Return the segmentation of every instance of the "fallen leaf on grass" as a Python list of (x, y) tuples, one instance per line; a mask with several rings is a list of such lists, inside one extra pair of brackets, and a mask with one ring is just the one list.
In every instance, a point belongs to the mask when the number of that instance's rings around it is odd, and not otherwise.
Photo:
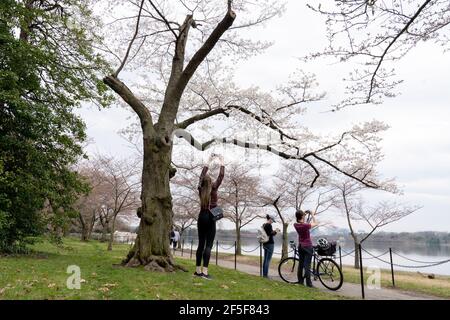
[(203, 286), (203, 283), (194, 283), (195, 286)]
[(54, 283), (50, 283), (48, 286), (48, 288), (52, 288), (56, 286), (56, 284)]
[(108, 287), (106, 288), (115, 287), (119, 284), (115, 283), (110, 283), (112, 284), (106, 283), (108, 284), (104, 284), (103, 287)]
[(5, 288), (0, 288), (0, 295), (3, 295), (6, 290)]
[(97, 290), (104, 292), (108, 292), (109, 290), (110, 289), (106, 287), (102, 287)]
[(228, 286), (223, 284), (224, 285), (219, 286), (222, 288), (226, 290), (230, 288)]

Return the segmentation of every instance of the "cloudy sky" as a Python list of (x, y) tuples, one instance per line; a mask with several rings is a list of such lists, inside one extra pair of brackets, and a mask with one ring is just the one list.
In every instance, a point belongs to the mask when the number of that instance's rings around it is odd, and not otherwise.
[[(384, 140), (382, 144), (385, 158), (378, 168), (383, 177), (396, 177), (398, 184), (404, 191), (404, 202), (424, 206), (419, 211), (408, 217), (385, 228), (386, 231), (406, 232), (427, 230), (450, 231), (450, 63), (449, 54), (444, 54), (441, 47), (430, 42), (421, 44), (395, 65), (398, 77), (405, 80), (398, 88), (400, 95), (377, 106), (350, 107), (336, 113), (325, 112), (333, 102), (342, 85), (341, 79), (347, 75), (342, 67), (323, 61), (315, 63), (302, 64), (298, 58), (323, 47), (325, 39), (324, 25), (322, 19), (307, 9), (302, 1), (290, 0), (284, 15), (273, 20), (264, 28), (248, 33), (252, 38), (274, 41), (274, 45), (263, 54), (238, 64), (235, 81), (244, 87), (255, 85), (267, 90), (285, 81), (294, 68), (298, 66), (307, 71), (316, 73), (322, 89), (328, 93), (326, 99), (310, 108), (302, 120), (315, 133), (338, 133), (354, 124), (375, 119), (383, 121), (391, 127), (383, 136)], [(131, 112), (125, 108), (116, 107), (101, 111), (85, 105), (79, 112), (87, 124), (87, 132), (92, 141), (88, 148), (89, 153), (99, 152), (125, 157), (130, 153), (130, 146), (119, 136), (118, 131), (129, 125)], [(334, 223), (340, 227), (345, 227), (345, 221), (333, 215)], [(231, 227), (225, 223), (223, 227)]]

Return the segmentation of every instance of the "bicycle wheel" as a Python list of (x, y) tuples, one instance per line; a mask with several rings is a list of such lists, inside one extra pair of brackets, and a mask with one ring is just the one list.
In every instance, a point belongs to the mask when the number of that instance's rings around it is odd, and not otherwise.
[(343, 276), (342, 272), (337, 263), (333, 260), (329, 258), (323, 258), (318, 262), (316, 270), (318, 276), (320, 281), (324, 286), (330, 290), (338, 290), (342, 286), (343, 282)]
[(299, 263), (299, 259), (291, 257), (287, 258), (286, 258), (281, 261), (278, 267), (278, 271), (280, 276), (282, 280), (288, 283), (292, 283), (293, 284), (298, 283), (298, 280), (297, 271)]

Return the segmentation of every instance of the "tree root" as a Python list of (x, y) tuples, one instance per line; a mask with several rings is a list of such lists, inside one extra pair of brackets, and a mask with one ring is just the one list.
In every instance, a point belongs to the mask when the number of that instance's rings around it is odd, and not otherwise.
[(148, 257), (143, 258), (140, 256), (139, 243), (139, 234), (135, 241), (135, 244), (131, 250), (130, 250), (125, 259), (122, 260), (121, 265), (126, 267), (134, 268), (143, 266), (145, 270), (153, 272), (172, 272), (181, 271), (188, 272), (188, 270), (182, 266), (175, 263), (174, 259), (170, 256), (158, 255), (152, 255)]
[(145, 270), (153, 272), (174, 272), (178, 271), (189, 272), (186, 268), (180, 265), (175, 263), (171, 257), (157, 256), (151, 256), (144, 261), (142, 261), (135, 256), (125, 260), (121, 263), (125, 267), (129, 267), (133, 268), (143, 266)]

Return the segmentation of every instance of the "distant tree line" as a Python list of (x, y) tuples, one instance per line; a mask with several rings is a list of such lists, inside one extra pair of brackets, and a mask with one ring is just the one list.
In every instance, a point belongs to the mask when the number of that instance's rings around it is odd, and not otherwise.
[[(432, 231), (410, 232), (382, 232), (384, 231), (372, 234), (368, 243), (395, 242), (408, 242), (416, 244), (450, 244), (450, 232), (436, 232)], [(318, 230), (312, 234), (313, 239), (322, 236), (330, 240), (336, 240), (352, 242), (353, 240), (348, 230), (344, 229), (339, 229), (339, 231), (323, 232)], [(236, 237), (236, 234), (234, 229), (224, 229), (217, 233), (217, 240), (235, 241)], [(244, 243), (249, 240), (252, 241), (256, 241), (257, 231), (256, 229), (241, 230), (241, 238)], [(192, 227), (185, 231), (184, 236), (187, 239), (196, 238), (197, 234), (196, 228)], [(298, 236), (296, 232), (294, 231), (288, 233), (287, 239), (297, 241)]]

